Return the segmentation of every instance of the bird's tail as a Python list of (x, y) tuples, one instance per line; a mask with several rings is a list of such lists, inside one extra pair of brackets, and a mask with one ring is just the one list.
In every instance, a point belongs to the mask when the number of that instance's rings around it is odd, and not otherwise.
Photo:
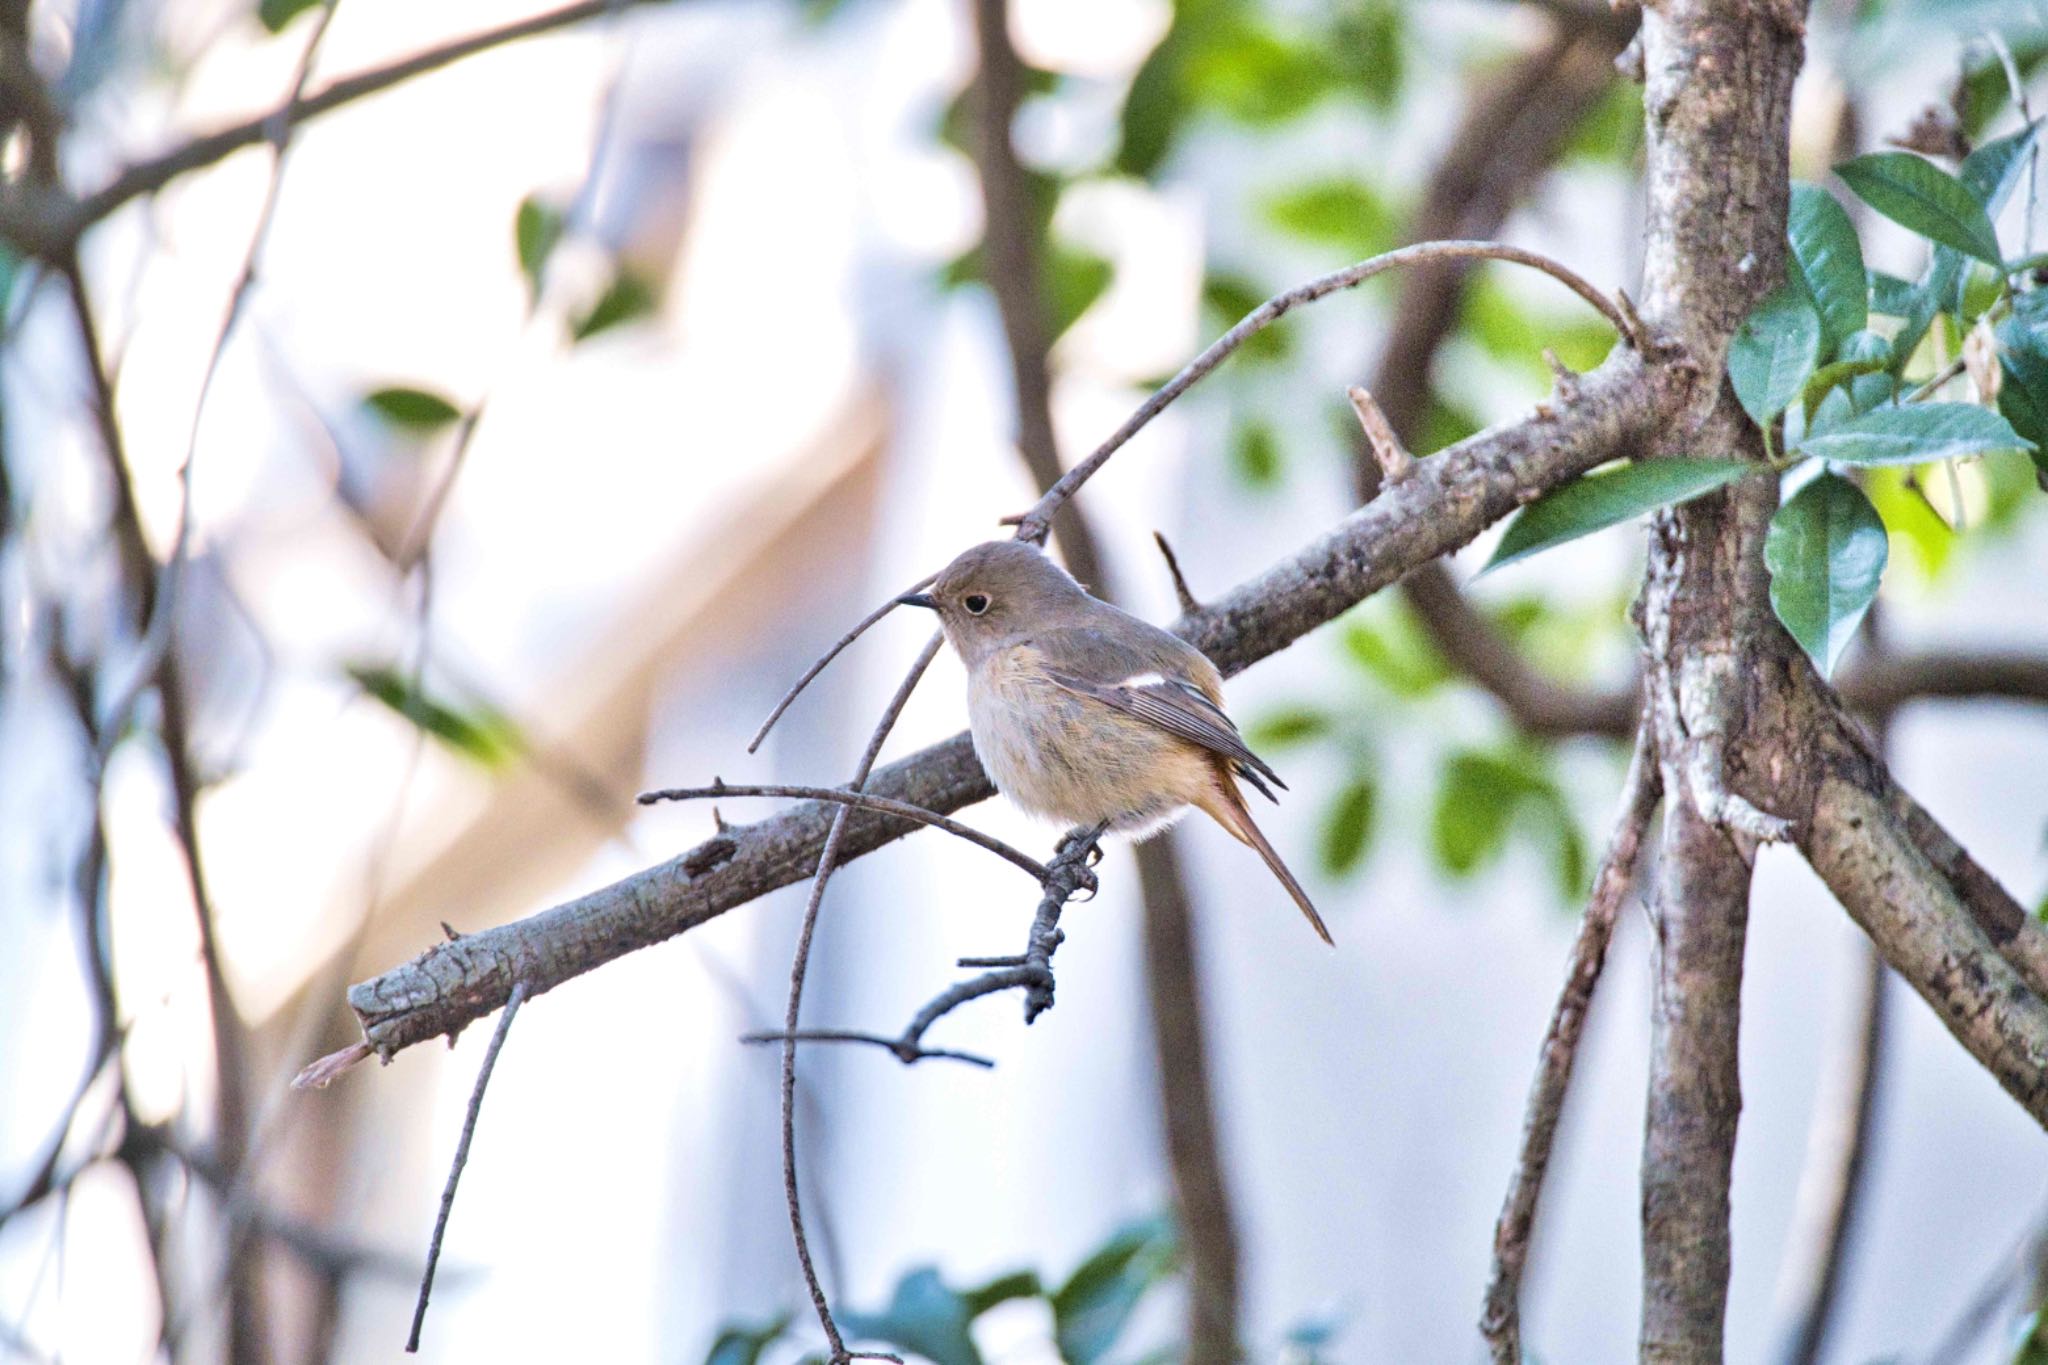
[(1334, 946), (1334, 941), (1306, 892), (1257, 826), (1234, 780), (1222, 764), (1218, 764), (1211, 798), (1196, 804), (1234, 836), (1257, 851), (1306, 916), (1314, 930), (1325, 943)]

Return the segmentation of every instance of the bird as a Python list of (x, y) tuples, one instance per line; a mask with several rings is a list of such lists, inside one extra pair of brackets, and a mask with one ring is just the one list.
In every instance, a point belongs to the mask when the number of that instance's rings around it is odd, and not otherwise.
[(1028, 541), (983, 542), (959, 554), (926, 588), (895, 599), (901, 604), (930, 609), (967, 671), (970, 730), (977, 756), (998, 790), (1028, 813), (1084, 827), (1103, 826), (1142, 840), (1193, 807), (1258, 853), (1327, 945), (1334, 942), (1307, 893), (1254, 821), (1238, 782), (1277, 802), (1271, 787), (1287, 785), (1247, 744), (1224, 710), (1220, 669), (1195, 646), (1092, 595), (1070, 574)]

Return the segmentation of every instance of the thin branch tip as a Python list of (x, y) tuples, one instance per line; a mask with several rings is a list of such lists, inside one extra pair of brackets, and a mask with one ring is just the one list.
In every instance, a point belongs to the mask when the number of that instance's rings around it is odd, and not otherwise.
[(374, 1051), (367, 1041), (363, 1040), (316, 1060), (297, 1073), (290, 1083), (290, 1090), (301, 1091), (324, 1089), (341, 1075), (372, 1056)]
[(1346, 393), (1382, 474), (1384, 482), (1392, 482), (1407, 474), (1414, 464), (1414, 458), (1401, 442), (1381, 408), (1367, 389), (1354, 385), (1347, 388)]
[(1201, 613), (1202, 605), (1189, 588), (1174, 550), (1163, 533), (1155, 529), (1153, 538), (1167, 565), (1175, 590), (1178, 603), (1184, 615), (1193, 616)]

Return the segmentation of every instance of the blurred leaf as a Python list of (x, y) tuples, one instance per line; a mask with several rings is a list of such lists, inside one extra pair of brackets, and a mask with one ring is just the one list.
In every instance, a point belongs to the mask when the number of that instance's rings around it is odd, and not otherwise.
[(622, 267), (590, 310), (571, 326), (572, 341), (579, 343), (613, 328), (654, 314), (658, 303), (652, 285), (635, 271)]
[(1469, 875), (1496, 860), (1505, 849), (1509, 835), (1518, 818), (1528, 819), (1548, 844), (1560, 894), (1567, 901), (1583, 895), (1588, 875), (1584, 839), (1541, 754), (1518, 747), (1497, 751), (1457, 750), (1446, 761), (1432, 817), (1431, 846), (1440, 866), (1457, 876)]
[(706, 1365), (757, 1365), (764, 1350), (785, 1335), (792, 1320), (792, 1313), (785, 1311), (772, 1319), (756, 1325), (726, 1324), (713, 1344), (707, 1357)]
[(2021, 437), (2033, 444), (2032, 460), (2043, 477), (2048, 479), (2048, 336), (2013, 317), (2000, 324), (1996, 333), (2000, 346), (2000, 363), (2005, 375), (1997, 399), (1999, 410)]
[(1876, 595), (1889, 551), (1885, 525), (1871, 503), (1854, 484), (1832, 473), (1821, 473), (1778, 509), (1770, 524), (1765, 541), (1765, 561), (1771, 575), (1770, 598), (1776, 615), (1825, 677), (1831, 673)]
[(1922, 157), (1901, 150), (1868, 154), (1837, 165), (1834, 171), (1859, 197), (1887, 218), (1929, 239), (1997, 267), (2002, 261), (1994, 227), (1977, 197), (1960, 181)]
[(1939, 516), (1912, 482), (1911, 471), (1903, 468), (1882, 468), (1866, 471), (1864, 490), (1879, 513), (1891, 538), (1892, 548), (1906, 547), (1917, 570), (1929, 581), (1938, 580), (1951, 562), (1959, 539), (1953, 529)]
[(2028, 449), (2028, 444), (2002, 415), (1967, 403), (1922, 403), (1898, 407), (1883, 407), (1858, 416), (1830, 431), (1804, 438), (1793, 448), (1805, 454), (1855, 465), (1916, 464), (1999, 451)]
[(2037, 1308), (2021, 1321), (2017, 1330), (2012, 1365), (2048, 1365), (2048, 1309)]
[(876, 1314), (840, 1311), (839, 1318), (848, 1335), (867, 1340), (878, 1340), (925, 1357), (938, 1365), (982, 1365), (982, 1358), (973, 1341), (970, 1328), (972, 1317), (966, 1298), (946, 1286), (935, 1268), (923, 1267), (907, 1272), (898, 1282), (889, 1305)]
[[(1203, 287), (1203, 302), (1219, 330), (1226, 330), (1259, 308), (1269, 296), (1246, 277), (1224, 271), (1212, 270), (1206, 275)], [(1261, 363), (1285, 360), (1292, 352), (1291, 334), (1285, 327), (1273, 326), (1256, 334), (1238, 351), (1241, 358)]]
[(280, 33), (299, 14), (321, 7), (323, 0), (258, 0), (257, 15), (264, 28), (273, 35)]
[(1762, 300), (1739, 327), (1730, 345), (1727, 360), (1728, 376), (1745, 411), (1760, 426), (1767, 426), (1799, 396), (1801, 389), (1819, 360), (1822, 334), (1821, 319), (1801, 282), (1790, 278)]
[(1344, 87), (1344, 73), (1329, 55), (1330, 49), (1315, 37), (1290, 37), (1241, 15), (1216, 29), (1213, 37), (1191, 52), (1183, 69), (1184, 88), (1194, 101), (1252, 127), (1270, 127), (1292, 121)]
[(1493, 275), (1483, 273), (1466, 286), (1460, 305), (1460, 331), (1474, 339), (1489, 356), (1524, 370), (1547, 383), (1552, 375), (1541, 351), (1547, 347), (1566, 365), (1581, 374), (1600, 365), (1616, 340), (1614, 332), (1605, 322), (1588, 319), (1581, 313), (1536, 314), (1523, 308), (1512, 293)]
[(1178, 1242), (1171, 1222), (1161, 1216), (1126, 1226), (1090, 1255), (1052, 1296), (1056, 1342), (1062, 1359), (1070, 1365), (1092, 1365), (1110, 1350), (1142, 1297), (1171, 1273), (1178, 1260)]
[(515, 217), (515, 245), (521, 270), (527, 284), (529, 301), (539, 299), (546, 262), (563, 236), (566, 224), (563, 210), (533, 194), (520, 201)]
[(432, 432), (461, 420), (463, 412), (447, 399), (432, 391), (406, 386), (392, 386), (378, 389), (366, 394), (362, 400), (365, 406), (390, 425), (420, 433)]
[(1263, 206), (1264, 218), (1279, 230), (1304, 241), (1337, 249), (1349, 259), (1360, 260), (1390, 249), (1396, 237), (1396, 218), (1377, 191), (1360, 179), (1340, 178), (1313, 182), (1267, 198)]
[(1027, 1269), (999, 1277), (977, 1288), (965, 1291), (961, 1296), (970, 1318), (977, 1317), (1001, 1303), (1021, 1298), (1037, 1297), (1043, 1294), (1043, 1287), (1036, 1272)]
[(1829, 192), (1811, 185), (1792, 185), (1787, 234), (1792, 256), (1805, 281), (1822, 324), (1823, 354), (1832, 355), (1845, 339), (1867, 327), (1867, 278), (1857, 234), (1846, 212)]
[(1482, 574), (1553, 547), (1634, 518), (1659, 507), (1686, 502), (1722, 486), (1758, 468), (1743, 461), (1670, 459), (1632, 463), (1591, 474), (1548, 493), (1514, 514)]
[(1277, 439), (1271, 427), (1262, 421), (1244, 420), (1234, 426), (1230, 442), (1230, 454), (1233, 467), (1244, 482), (1255, 487), (1269, 487), (1278, 480), (1281, 470), (1281, 456)]
[(1341, 789), (1325, 815), (1318, 844), (1319, 861), (1324, 871), (1331, 876), (1342, 876), (1357, 866), (1370, 845), (1375, 823), (1376, 791), (1371, 779), (1361, 773)]
[(1062, 336), (1106, 291), (1113, 279), (1113, 267), (1109, 260), (1088, 250), (1054, 241), (1047, 252), (1045, 284), (1053, 339)]
[(1420, 698), (1443, 686), (1452, 676), (1451, 670), (1424, 633), (1413, 614), (1404, 605), (1385, 613), (1385, 620), (1376, 622), (1372, 618), (1377, 612), (1360, 613), (1344, 628), (1343, 641), (1349, 655), (1391, 693), (1404, 698)]
[(489, 770), (503, 768), (526, 748), (519, 732), (510, 719), (486, 707), (476, 706), (467, 711), (429, 696), (398, 670), (386, 666), (358, 664), (347, 667), (347, 674), (370, 695), (426, 733)]
[(1320, 737), (1330, 731), (1332, 723), (1327, 713), (1313, 707), (1296, 705), (1265, 712), (1246, 729), (1246, 740), (1256, 749), (1278, 749), (1292, 747)]
[(1180, 67), (1185, 54), (1185, 35), (1170, 32), (1134, 74), (1121, 112), (1119, 144), (1113, 158), (1113, 167), (1123, 174), (1147, 179), (1157, 171), (1189, 114), (1189, 104), (1182, 86)]
[(2039, 129), (2039, 121), (2035, 120), (2015, 133), (1978, 147), (1965, 158), (1958, 169), (1958, 177), (1985, 209), (1988, 216), (1995, 218), (2006, 204), (2021, 178)]
[(1404, 38), (1407, 24), (1404, 9), (1390, 0), (1352, 0), (1337, 7), (1326, 50), (1334, 55), (1347, 86), (1362, 93), (1369, 104), (1385, 113), (1398, 100), (1405, 73)]
[(1588, 160), (1626, 165), (1633, 162), (1641, 148), (1644, 123), (1642, 84), (1632, 81), (1615, 80), (1570, 137), (1562, 157), (1565, 162)]

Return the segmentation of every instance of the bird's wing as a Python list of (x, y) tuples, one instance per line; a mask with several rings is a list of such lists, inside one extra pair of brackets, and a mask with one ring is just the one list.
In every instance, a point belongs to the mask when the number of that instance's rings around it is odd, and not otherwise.
[[(1275, 799), (1266, 782), (1287, 789), (1273, 769), (1250, 750), (1223, 709), (1197, 683), (1174, 677), (1114, 643), (1091, 649), (1092, 640), (1063, 639), (1059, 651), (1049, 651), (1047, 676), (1056, 685), (1069, 692), (1101, 702), (1231, 760), (1236, 772), (1269, 799)], [(1118, 670), (1136, 663), (1139, 667), (1110, 682), (1082, 676), (1082, 672), (1101, 672), (1087, 665), (1113, 662)], [(1080, 665), (1072, 670), (1052, 663), (1053, 658)]]

